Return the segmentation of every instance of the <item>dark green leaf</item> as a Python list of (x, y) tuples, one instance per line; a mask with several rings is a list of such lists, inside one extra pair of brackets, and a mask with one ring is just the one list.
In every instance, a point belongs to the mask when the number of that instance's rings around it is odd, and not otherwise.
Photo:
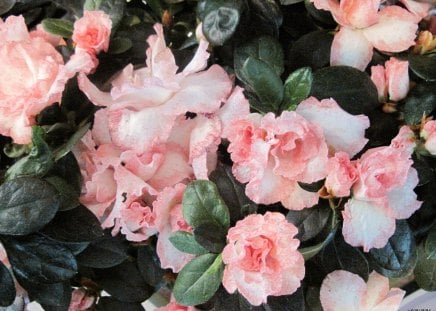
[(299, 186), (304, 190), (310, 192), (318, 192), (324, 185), (325, 179), (323, 179), (318, 181), (317, 181), (310, 184), (299, 182), (298, 183)]
[(132, 41), (128, 38), (118, 37), (111, 39), (108, 53), (111, 54), (120, 54), (125, 52), (129, 50), (133, 46)]
[(210, 43), (214, 45), (223, 45), (226, 41), (232, 37), (239, 23), (242, 7), (242, 0), (205, 0), (199, 2), (199, 15), (202, 21), (202, 31)]
[(0, 3), (0, 15), (2, 15), (6, 13), (15, 5), (16, 1), (17, 0), (2, 0)]
[(282, 47), (279, 41), (273, 37), (269, 36), (261, 36), (239, 47), (235, 50), (234, 59), (235, 70), (237, 71), (241, 69), (248, 57), (263, 61), (271, 67), (278, 76), (282, 74), (284, 70), (284, 56)]
[(143, 302), (153, 294), (153, 288), (143, 280), (135, 262), (127, 260), (121, 264), (107, 269), (95, 269), (96, 281), (101, 287), (116, 299), (125, 302), (132, 303)]
[(256, 94), (264, 108), (261, 112), (276, 112), (278, 109), (283, 99), (284, 91), (283, 84), (280, 78), (268, 64), (260, 60), (250, 57), (248, 57), (239, 71), (236, 71), (238, 78), (245, 83), (247, 88)]
[(8, 144), (3, 148), (3, 152), (10, 158), (18, 158), (31, 151), (31, 147), (29, 144), (25, 145), (23, 145), (11, 143), (12, 144)]
[(327, 236), (323, 241), (315, 245), (302, 248), (299, 249), (299, 251), (303, 256), (305, 260), (306, 261), (310, 259), (316, 255), (328, 244), (332, 241), (335, 236), (336, 232), (336, 226)]
[(11, 167), (10, 167), (6, 173), (6, 179), (10, 180), (18, 177), (27, 176), (43, 176), (50, 170), (54, 163), (53, 156), (49, 146), (44, 140), (45, 136), (45, 132), (42, 128), (37, 126), (32, 126), (32, 143), (33, 145), (29, 155), (23, 158), (18, 161)]
[(227, 207), (221, 198), (215, 184), (206, 180), (198, 180), (190, 183), (187, 187), (184, 193), (182, 202), (183, 206), (183, 216), (189, 225), (194, 228), (204, 223), (212, 222), (220, 226), (225, 230), (229, 229), (230, 221), (229, 212)]
[(222, 227), (217, 225), (214, 223), (203, 223), (198, 226), (194, 228), (194, 237), (197, 242), (203, 247), (209, 251), (213, 253), (220, 253), (226, 245), (226, 240), (227, 230), (224, 231)]
[(169, 239), (172, 244), (176, 248), (180, 251), (191, 254), (199, 255), (204, 254), (208, 252), (209, 251), (199, 244), (191, 233), (184, 231), (177, 231), (173, 233), (172, 233)]
[(7, 251), (9, 260), (13, 269), (15, 276), (19, 275), (23, 278), (29, 279), (34, 282), (49, 283), (54, 283), (67, 280), (74, 276), (77, 272), (77, 264), (74, 256), (70, 250), (59, 243), (48, 239), (40, 235), (30, 235), (23, 238), (16, 239), (6, 238), (2, 240)]
[(216, 184), (217, 187), (222, 198), (228, 207), (229, 208), (231, 223), (234, 223), (245, 216), (243, 211), (249, 209), (252, 210), (256, 210), (257, 205), (248, 198), (245, 193), (245, 186), (237, 180), (233, 175), (231, 166), (219, 163), (214, 171), (210, 174), (209, 179)]
[(305, 310), (308, 311), (323, 311), (323, 309), (320, 300), (320, 288), (312, 286), (309, 286), (306, 291), (305, 296), (305, 302), (306, 302), (305, 306)]
[(282, 13), (280, 7), (275, 0), (248, 0), (248, 3), (250, 11), (250, 22), (254, 29), (254, 35), (258, 35), (267, 34), (275, 37), (279, 37), (279, 29), (282, 24), (283, 20)]
[(174, 286), (173, 291), (174, 296), (179, 303), (185, 305), (195, 305), (203, 303), (209, 300), (215, 293), (221, 284), (224, 267), (222, 260), (221, 255), (211, 254), (204, 254), (190, 261), (179, 273)]
[(427, 81), (436, 81), (436, 54), (422, 55), (413, 54), (409, 54), (409, 65), (412, 71), (419, 77)]
[(315, 19), (327, 25), (335, 25), (336, 23), (332, 16), (332, 15), (329, 11), (325, 10), (318, 10), (310, 0), (305, 0), (305, 6), (308, 13)]
[(422, 119), (424, 115), (429, 116), (436, 107), (436, 92), (434, 91), (436, 87), (436, 82), (431, 82), (429, 83), (422, 83), (416, 86), (409, 94), (406, 100), (404, 108), (404, 114), (405, 120), (407, 124), (412, 125), (420, 124)]
[(308, 240), (314, 237), (320, 233), (323, 229), (327, 223), (331, 214), (331, 209), (327, 206), (321, 204), (311, 208), (307, 208), (300, 211), (289, 211), (286, 217), (287, 220), (295, 225), (298, 229), (298, 233), (296, 238), (303, 242)]
[(418, 187), (426, 184), (432, 181), (435, 177), (435, 173), (432, 166), (429, 162), (427, 157), (421, 156), (418, 157), (414, 155), (412, 155), (413, 159), (413, 167), (417, 170), (419, 179)]
[(367, 260), (360, 250), (351, 246), (344, 241), (342, 234), (336, 234), (335, 238), (325, 246), (323, 250), (319, 253), (317, 258), (325, 273), (327, 274), (336, 270), (346, 270), (359, 275), (366, 280), (369, 274), (369, 268)]
[(298, 104), (303, 100), (308, 97), (311, 89), (313, 78), (312, 71), (310, 67), (304, 67), (297, 70), (290, 74), (285, 82), (284, 89), (284, 97), (282, 105), (282, 109), (292, 111), (296, 109)]
[[(81, 193), (82, 179), (79, 166), (77, 161), (72, 152), (70, 152), (65, 156), (58, 160), (47, 174), (47, 175), (52, 176), (57, 176), (61, 178), (67, 182), (75, 190), (71, 192), (71, 196), (80, 196)], [(59, 186), (57, 188), (58, 192), (62, 192)], [(68, 192), (68, 189), (63, 190)]]
[(314, 72), (311, 93), (310, 95), (319, 99), (332, 98), (346, 111), (354, 115), (361, 114), (368, 114), (378, 107), (378, 95), (376, 87), (370, 78), (366, 73), (354, 68), (346, 66), (335, 66), (324, 68)]
[(322, 30), (318, 30), (304, 35), (297, 40), (291, 47), (288, 54), (288, 62), (289, 70), (295, 70), (302, 67), (310, 67), (315, 70), (329, 65), (330, 59), (330, 52), (333, 36), (328, 31)]
[(63, 242), (89, 242), (103, 237), (104, 233), (98, 220), (93, 213), (84, 206), (80, 205), (80, 206), (72, 210), (57, 213), (55, 217), (48, 225), (43, 228), (42, 233), (43, 233), (53, 239)]
[(104, 0), (100, 5), (99, 10), (103, 11), (109, 15), (112, 21), (112, 28), (115, 29), (118, 25), (122, 18), (123, 17), (126, 4), (126, 0)]
[(111, 297), (101, 297), (98, 302), (96, 306), (96, 310), (99, 311), (121, 311), (119, 310), (128, 311), (143, 311), (145, 310), (141, 304), (142, 303), (136, 302), (138, 303), (129, 303), (120, 301), (115, 299)]
[(67, 15), (80, 17), (83, 16), (83, 8), (84, 0), (52, 0), (52, 2), (63, 9), (69, 13)]
[(0, 306), (1, 306), (5, 307), (10, 305), (14, 302), (16, 294), (15, 286), (14, 281), (10, 272), (8, 268), (0, 261)]
[(149, 245), (138, 248), (137, 261), (138, 268), (144, 280), (149, 284), (156, 287), (162, 282), (165, 272), (161, 267), (160, 261), (155, 249)]
[(400, 220), (396, 222), (396, 229), (394, 235), (389, 240), (385, 247), (378, 249), (371, 249), (367, 257), (368, 257), (371, 267), (379, 273), (390, 278), (397, 278), (405, 276), (411, 273), (415, 266), (417, 257), (416, 254), (416, 249), (415, 240), (411, 231), (406, 221), (404, 220)]
[(73, 33), (73, 24), (72, 22), (65, 19), (64, 19), (47, 18), (42, 21), (42, 25), (45, 31), (49, 32), (49, 33), (54, 35), (58, 35), (65, 38), (71, 38), (71, 37)]
[(77, 260), (79, 264), (86, 267), (99, 268), (107, 268), (115, 266), (123, 262), (128, 258), (127, 251), (127, 247), (122, 243), (120, 239), (116, 237), (111, 237), (110, 235), (100, 239), (94, 241), (82, 252), (77, 256)]
[(425, 245), (425, 251), (427, 255), (428, 253), (428, 259), (431, 259), (436, 260), (436, 225), (433, 225), (429, 232), (424, 245)]
[(80, 140), (90, 128), (90, 123), (86, 123), (78, 129), (68, 140), (65, 144), (60, 147), (54, 152), (55, 158), (56, 162), (57, 161), (68, 154), (72, 149)]
[(415, 280), (419, 287), (427, 291), (436, 291), (436, 259), (429, 258), (429, 254), (425, 250), (424, 246), (420, 245), (417, 249), (417, 259), (416, 266), (414, 272)]
[(83, 5), (84, 10), (90, 11), (99, 10), (100, 7), (102, 2), (106, 0), (85, 0), (84, 7)]
[(280, 4), (283, 5), (288, 5), (298, 3), (303, 1), (305, 0), (280, 0)]
[(50, 176), (43, 179), (52, 185), (58, 192), (61, 203), (59, 210), (64, 211), (70, 210), (76, 208), (80, 204), (79, 200), (79, 196), (76, 192), (73, 186), (69, 184), (63, 179), (57, 176)]
[(278, 296), (268, 296), (267, 303), (262, 305), (264, 311), (268, 311), (272, 310), (277, 311), (305, 311), (304, 300), (304, 296), (303, 292), (302, 287), (299, 287), (296, 292), (290, 295)]
[(17, 235), (25, 235), (37, 231), (53, 219), (60, 206), (60, 201), (54, 188), (46, 182), (32, 177), (24, 177), (4, 182), (0, 187), (0, 234)]

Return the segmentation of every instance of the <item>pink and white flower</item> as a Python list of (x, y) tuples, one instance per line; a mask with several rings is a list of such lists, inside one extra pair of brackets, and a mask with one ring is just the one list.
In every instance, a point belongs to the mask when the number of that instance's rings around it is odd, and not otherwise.
[(305, 273), (303, 256), (298, 251), (299, 241), (293, 238), (297, 233), (297, 228), (286, 220), (283, 214), (279, 213), (268, 212), (264, 215), (253, 214), (237, 222), (235, 226), (229, 229), (227, 237), (228, 244), (224, 248), (222, 256), (225, 267), (223, 278), (223, 285), (229, 293), (233, 293), (237, 290), (242, 295), (253, 305), (257, 306), (266, 302), (268, 296), (290, 295), (299, 288)]
[(374, 271), (369, 276), (367, 284), (360, 276), (344, 270), (337, 270), (327, 275), (321, 286), (320, 294), (320, 298), (322, 306), (325, 311), (344, 311), (348, 310), (363, 311), (397, 311), (406, 292), (398, 288), (389, 289), (389, 279), (381, 275)]
[[(400, 52), (405, 50), (414, 45), (415, 33), (418, 27), (417, 22), (417, 16), (398, 6), (386, 6), (379, 10), (381, 0), (365, 0), (361, 1), (345, 0), (311, 0), (318, 9), (329, 10), (332, 14), (334, 19), (340, 26), (340, 30), (335, 36), (332, 44), (330, 62), (332, 66), (341, 65), (346, 65), (351, 66), (363, 71), (371, 60), (373, 53), (373, 48), (386, 52)], [(413, 5), (412, 1), (406, 1), (404, 2)]]
[(436, 120), (432, 120), (425, 123), (423, 129), (421, 130), (420, 135), (425, 141), (425, 147), (428, 152), (433, 155), (436, 155)]
[(336, 197), (346, 197), (350, 195), (350, 190), (353, 185), (358, 179), (358, 173), (355, 161), (350, 161), (350, 158), (348, 154), (344, 152), (338, 152), (332, 157), (328, 159), (327, 168), (327, 175), (325, 183), (325, 186), (329, 194), (330, 194)]

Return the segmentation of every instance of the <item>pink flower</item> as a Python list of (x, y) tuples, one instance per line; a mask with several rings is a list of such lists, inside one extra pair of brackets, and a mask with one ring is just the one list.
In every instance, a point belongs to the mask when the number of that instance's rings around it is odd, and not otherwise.
[(397, 311), (406, 292), (398, 288), (389, 289), (389, 279), (381, 275), (374, 271), (369, 276), (367, 284), (360, 276), (344, 270), (337, 270), (327, 275), (322, 284), (320, 292), (320, 298), (322, 306), (325, 311), (340, 311), (344, 310), (363, 311)]
[(85, 289), (81, 288), (78, 288), (73, 290), (70, 304), (68, 311), (85, 311), (90, 310), (92, 306), (93, 306), (95, 301), (95, 297), (93, 296), (88, 295), (88, 294)]
[(350, 195), (350, 190), (353, 184), (357, 181), (358, 177), (358, 173), (354, 161), (350, 161), (348, 154), (344, 152), (339, 152), (335, 154), (335, 156), (329, 159), (327, 165), (327, 177), (325, 183), (326, 188), (329, 193), (336, 197), (345, 197)]
[(183, 217), (181, 204), (184, 190), (185, 190), (186, 186), (182, 184), (178, 184), (171, 188), (165, 188), (158, 196), (153, 205), (153, 209), (155, 213), (157, 229), (159, 232), (156, 250), (163, 268), (170, 268), (176, 273), (180, 271), (186, 264), (194, 258), (194, 256), (183, 252), (174, 247), (168, 239), (173, 232), (180, 231), (192, 232), (192, 228), (187, 224)]
[(435, 155), (436, 155), (436, 120), (432, 120), (427, 122), (426, 122), (422, 130), (421, 131), (420, 135), (425, 141), (425, 147), (430, 154)]
[(77, 48), (85, 50), (89, 53), (95, 55), (102, 51), (107, 51), (109, 46), (109, 40), (111, 32), (112, 22), (109, 16), (102, 11), (84, 11), (84, 15), (74, 23), (74, 28), (72, 38)]
[(318, 200), (318, 194), (305, 191), (299, 186), (297, 182), (312, 183), (326, 177), (326, 167), (328, 150), (321, 130), (317, 125), (310, 123), (297, 113), (285, 111), (281, 116), (276, 118), (271, 112), (262, 117), (260, 114), (251, 114), (245, 118), (234, 121), (228, 130), (228, 138), (230, 142), (228, 150), (234, 163), (233, 172), (236, 178), (243, 183), (247, 183), (246, 192), (247, 196), (257, 203), (272, 204), (280, 201), (288, 209), (300, 209), (315, 205)]
[(405, 50), (414, 45), (415, 33), (418, 27), (417, 23), (416, 16), (410, 13), (406, 10), (398, 6), (386, 6), (379, 11), (380, 0), (365, 0), (361, 1), (345, 0), (310, 0), (315, 3), (316, 8), (330, 11), (337, 23), (341, 26), (339, 31), (335, 36), (332, 44), (330, 61), (332, 66), (341, 65), (346, 65), (354, 67), (363, 71), (371, 60), (373, 52), (373, 48), (386, 52), (400, 52)]
[(371, 78), (377, 88), (378, 93), (380, 102), (386, 102), (388, 99), (388, 94), (390, 100), (394, 101), (398, 101), (406, 97), (409, 90), (409, 82), (408, 65), (408, 61), (401, 61), (395, 58), (391, 57), (390, 60), (385, 62), (385, 69), (382, 65), (372, 66), (371, 69)]
[(330, 148), (332, 153), (342, 151), (347, 152), (351, 158), (362, 149), (368, 141), (365, 137), (365, 130), (370, 126), (368, 117), (364, 115), (351, 115), (341, 108), (333, 98), (318, 101), (315, 97), (309, 97), (298, 105), (296, 112), (312, 123), (316, 124), (322, 128), (326, 141)]
[[(217, 112), (222, 103), (226, 101), (232, 90), (232, 82), (226, 72), (219, 65), (214, 65), (205, 71), (209, 54), (206, 52), (207, 42), (201, 41), (195, 56), (182, 72), (177, 73), (178, 69), (172, 52), (166, 45), (162, 26), (156, 23), (155, 28), (156, 34), (148, 38), (147, 60), (146, 67), (134, 70), (132, 65), (128, 65), (113, 82), (111, 92), (105, 93), (100, 91), (83, 75), (79, 76), (79, 86), (94, 104), (102, 106), (107, 106), (108, 124), (112, 141), (119, 146), (125, 149), (132, 149), (140, 153), (150, 149), (154, 145), (166, 142), (177, 119), (188, 112), (205, 115)], [(138, 137), (142, 138), (138, 144)]]
[(396, 146), (394, 144), (390, 146), (374, 148), (367, 151), (363, 154), (357, 165), (359, 178), (352, 188), (353, 197), (345, 204), (345, 208), (342, 213), (344, 220), (342, 231), (346, 242), (353, 246), (362, 246), (366, 252), (373, 248), (380, 248), (385, 246), (388, 240), (395, 233), (395, 219), (408, 219), (420, 206), (422, 202), (416, 201), (417, 197), (413, 190), (418, 184), (418, 178), (417, 171), (411, 166), (413, 162), (410, 158), (411, 154), (406, 148)]
[(268, 212), (264, 215), (253, 214), (237, 222), (228, 232), (227, 239), (228, 243), (223, 250), (222, 256), (225, 267), (223, 278), (223, 285), (230, 294), (237, 290), (242, 295), (253, 305), (257, 306), (266, 302), (268, 296), (290, 295), (298, 289), (305, 273), (303, 256), (297, 250), (300, 241), (293, 238), (297, 233), (297, 228), (286, 220), (283, 214), (274, 212)]
[(128, 206), (121, 210), (121, 232), (126, 235), (126, 239), (130, 241), (142, 241), (153, 235), (157, 232), (155, 223), (156, 217), (154, 211), (144, 202), (139, 199), (130, 203)]
[(396, 137), (393, 138), (391, 142), (391, 146), (398, 149), (402, 149), (406, 151), (407, 153), (412, 154), (416, 146), (416, 140), (415, 133), (407, 126), (402, 126), (399, 131), (399, 132)]
[(67, 81), (79, 71), (87, 71), (92, 64), (89, 56), (76, 54), (64, 65), (62, 55), (54, 48), (52, 44), (40, 36), (31, 36), (28, 31), (23, 16), (10, 16), (3, 22), (0, 18), (0, 65), (1, 69), (0, 100), (0, 134), (12, 137), (15, 143), (26, 144), (31, 141), (31, 128), (35, 123), (35, 116), (45, 108), (56, 102), (60, 102), (63, 90)]

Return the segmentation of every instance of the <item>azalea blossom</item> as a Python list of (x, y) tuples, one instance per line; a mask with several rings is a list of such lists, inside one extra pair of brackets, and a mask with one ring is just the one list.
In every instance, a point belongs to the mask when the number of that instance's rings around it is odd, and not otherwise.
[(91, 296), (87, 293), (85, 289), (81, 288), (78, 288), (73, 290), (70, 304), (68, 310), (69, 311), (84, 311), (91, 310), (91, 308), (94, 304), (97, 297)]
[(389, 289), (389, 279), (381, 275), (374, 271), (370, 274), (367, 283), (358, 275), (344, 270), (337, 270), (327, 275), (322, 283), (320, 291), (320, 299), (324, 311), (346, 311), (350, 310), (357, 311), (397, 311), (406, 292), (398, 288)]
[(223, 251), (222, 256), (225, 266), (223, 278), (223, 285), (230, 294), (237, 291), (249, 301), (252, 305), (257, 306), (266, 302), (268, 296), (290, 295), (296, 291), (300, 286), (305, 273), (303, 256), (298, 251), (299, 241), (293, 237), (297, 234), (297, 228), (286, 220), (283, 214), (275, 212), (268, 212), (264, 215), (256, 214), (250, 215), (236, 223), (235, 227), (230, 228), (227, 235), (227, 244)]
[(371, 67), (371, 78), (376, 86), (378, 92), (379, 102), (386, 102), (388, 99), (392, 101), (398, 101), (406, 97), (409, 90), (409, 79), (408, 68), (409, 66), (408, 61), (402, 61), (392, 57), (387, 61), (385, 63), (385, 67), (379, 65)]
[(353, 184), (357, 181), (358, 177), (358, 172), (356, 166), (356, 161), (351, 161), (348, 154), (344, 152), (338, 152), (332, 157), (328, 159), (327, 168), (327, 175), (325, 183), (325, 187), (330, 194), (336, 197), (346, 197), (350, 195), (350, 190)]
[(424, 125), (423, 129), (421, 130), (420, 135), (425, 141), (425, 147), (428, 152), (433, 155), (436, 155), (436, 120), (430, 120), (432, 121), (427, 121)]
[[(371, 60), (374, 48), (384, 52), (400, 52), (405, 50), (414, 45), (414, 41), (418, 27), (417, 22), (418, 22), (417, 15), (421, 16), (422, 13), (413, 14), (399, 6), (386, 6), (379, 10), (380, 6), (380, 0), (364, 0), (360, 1), (346, 0), (311, 0), (314, 4), (316, 8), (330, 11), (334, 19), (340, 26), (339, 32), (335, 36), (332, 44), (330, 62), (332, 66), (341, 65), (346, 65), (351, 66), (363, 71)], [(415, 6), (413, 1), (402, 1), (413, 9)]]

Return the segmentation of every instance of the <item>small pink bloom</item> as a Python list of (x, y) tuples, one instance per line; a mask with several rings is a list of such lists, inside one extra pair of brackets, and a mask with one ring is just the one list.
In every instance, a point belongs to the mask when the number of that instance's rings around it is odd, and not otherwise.
[(74, 23), (74, 27), (72, 39), (78, 48), (88, 51), (88, 53), (95, 55), (102, 51), (107, 51), (109, 46), (109, 40), (111, 32), (112, 22), (109, 16), (102, 11), (84, 11), (84, 15)]
[(425, 141), (425, 147), (430, 154), (435, 155), (436, 155), (436, 120), (433, 120), (426, 122), (420, 134), (420, 135)]
[(70, 304), (68, 311), (85, 311), (90, 310), (92, 306), (93, 306), (95, 301), (95, 297), (93, 296), (88, 295), (88, 294), (85, 289), (81, 288), (78, 288), (73, 290)]
[(327, 165), (327, 177), (325, 183), (328, 192), (336, 197), (345, 197), (350, 195), (350, 190), (353, 184), (357, 181), (358, 177), (358, 173), (356, 168), (354, 162), (350, 161), (349, 155), (344, 152), (339, 152), (335, 154), (335, 156), (329, 159)]
[(373, 53), (373, 48), (386, 52), (400, 52), (405, 50), (414, 45), (415, 33), (418, 27), (416, 16), (404, 9), (398, 6), (386, 6), (379, 11), (380, 0), (366, 0), (362, 1), (344, 0), (339, 1), (335, 0), (311, 0), (317, 8), (330, 11), (337, 23), (341, 26), (339, 31), (335, 36), (332, 44), (330, 61), (332, 65), (346, 65), (351, 66), (363, 71), (371, 60)]
[(402, 126), (399, 131), (399, 132), (396, 137), (393, 138), (391, 142), (391, 146), (395, 148), (402, 149), (404, 150), (411, 155), (413, 152), (416, 146), (416, 140), (415, 133), (407, 126)]
[(268, 296), (290, 295), (298, 289), (305, 273), (303, 256), (297, 250), (300, 241), (293, 238), (297, 233), (297, 228), (286, 220), (283, 214), (279, 213), (268, 212), (264, 215), (253, 214), (237, 222), (235, 226), (228, 231), (227, 239), (228, 243), (225, 247), (222, 254), (225, 267), (223, 279), (223, 285), (230, 294), (237, 291), (242, 295), (253, 305), (257, 306), (266, 302)]
[(389, 289), (389, 279), (375, 272), (371, 273), (366, 284), (364, 280), (356, 274), (343, 270), (337, 270), (327, 275), (321, 286), (320, 294), (320, 298), (322, 306), (325, 311), (339, 311), (344, 310), (365, 311), (374, 311), (378, 310), (389, 311), (397, 311), (406, 292), (398, 288)]
[(365, 130), (370, 126), (368, 117), (364, 115), (351, 115), (341, 108), (334, 99), (324, 99), (319, 101), (314, 97), (309, 97), (300, 103), (297, 108), (296, 112), (312, 123), (316, 124), (322, 128), (327, 143), (333, 152), (337, 152), (342, 151), (348, 153), (351, 158), (360, 151), (366, 144), (368, 140), (365, 137)]
[(377, 88), (380, 102), (386, 102), (389, 95), (389, 100), (398, 101), (406, 97), (409, 90), (409, 82), (408, 65), (408, 61), (401, 61), (395, 58), (391, 57), (390, 60), (385, 63), (385, 69), (381, 65), (373, 66), (371, 68), (371, 78)]

